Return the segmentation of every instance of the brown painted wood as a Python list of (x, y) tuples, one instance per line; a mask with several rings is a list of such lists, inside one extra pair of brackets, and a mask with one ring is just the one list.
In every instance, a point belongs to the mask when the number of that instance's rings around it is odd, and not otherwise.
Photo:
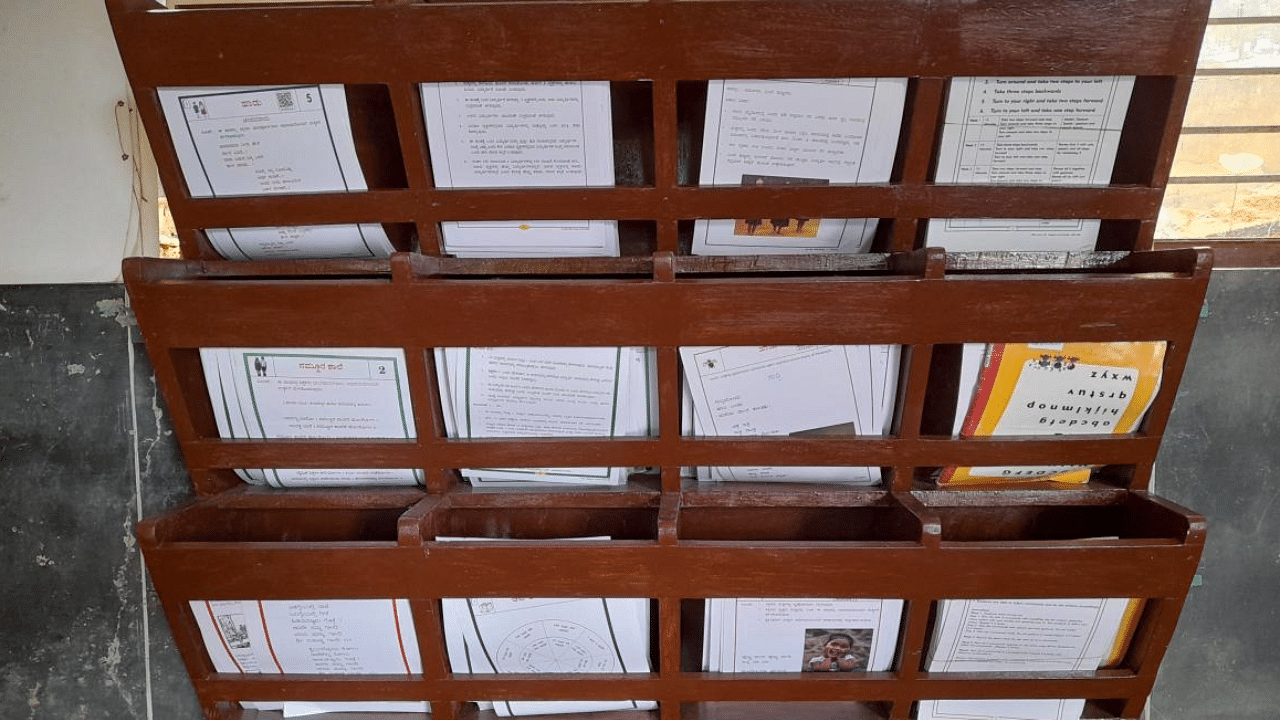
[[(126, 261), (125, 281), (200, 500), (139, 525), (140, 544), (207, 719), (265, 720), (273, 714), (239, 710), (236, 699), (431, 699), (437, 720), (490, 719), (464, 700), (653, 698), (659, 711), (600, 715), (615, 720), (726, 720), (804, 717), (906, 720), (924, 698), (1086, 697), (1097, 716), (1134, 718), (1150, 690), (1205, 542), (1204, 518), (1145, 493), (1194, 332), (1212, 261), (1207, 250), (1128, 253), (1150, 247), (1209, 4), (1207, 0), (719, 0), (416, 2), (165, 10), (148, 0), (106, 0), (121, 54), (157, 159), (187, 262)], [(910, 81), (893, 180), (874, 186), (783, 188), (696, 188), (707, 79), (902, 75)], [(657, 348), (660, 433), (655, 438), (457, 441), (444, 438), (429, 348), (468, 345), (643, 345)], [(154, 92), (158, 86), (345, 83), (356, 142), (370, 192), (194, 200), (186, 192)], [(610, 80), (613, 85), (617, 188), (457, 191), (433, 188), (416, 85), (422, 81)], [(1138, 75), (1111, 186), (1099, 188), (937, 186), (930, 181), (949, 78), (968, 75), (1078, 75)], [(891, 342), (904, 348), (895, 430), (883, 439), (824, 433), (781, 438), (684, 438), (680, 432), (680, 345)], [(962, 342), (1165, 340), (1169, 344), (1163, 385), (1144, 428), (1132, 437), (951, 439), (947, 387)], [(384, 346), (405, 348), (419, 439), (408, 441), (228, 441), (217, 438), (196, 349), (211, 346)], [(408, 597), (414, 608), (425, 673), (409, 678), (218, 675), (210, 667), (188, 606), (189, 599)], [(654, 673), (622, 676), (453, 676), (444, 657), (438, 598), (494, 596), (648, 596), (655, 604)], [(702, 599), (711, 596), (903, 597), (908, 605), (894, 670), (842, 678), (697, 673)], [(950, 597), (1141, 597), (1149, 600), (1128, 656), (1118, 669), (1069, 675), (933, 674), (922, 671), (936, 601)], [(772, 209), (814, 217), (882, 217), (876, 254), (863, 257), (688, 257), (691, 221)], [(626, 257), (524, 261), (440, 259), (438, 221), (513, 217), (622, 219)], [(201, 228), (381, 221), (405, 251), (388, 261), (217, 262)], [(948, 254), (918, 250), (924, 220), (933, 217), (1103, 218), (1097, 254)], [(601, 464), (654, 467), (618, 488), (522, 493), (479, 492), (459, 481), (454, 467)], [(682, 465), (782, 464), (881, 465), (884, 487), (713, 485), (680, 480)], [(422, 467), (427, 488), (285, 491), (245, 487), (229, 470), (245, 467)], [(931, 478), (945, 464), (1098, 463), (1092, 482), (1080, 488), (937, 490)], [(534, 540), (578, 534), (610, 534), (614, 541), (577, 543), (435, 543), (436, 533)], [(1270, 258), (1274, 251), (1231, 246), (1230, 258)]]
[[(1185, 250), (1061, 259), (1071, 271), (993, 270), (978, 257), (951, 264), (943, 253), (866, 260), (847, 271), (795, 273), (791, 260), (758, 259), (729, 273), (682, 272), (674, 257), (619, 262), (623, 273), (574, 276), (565, 266), (551, 279), (511, 271), (501, 276), (437, 276), (451, 264), (399, 257), (373, 268), (307, 264), (308, 276), (280, 277), (281, 268), (180, 261), (129, 260), (125, 278), (161, 384), (194, 421), (176, 425), (192, 471), (223, 473), (236, 466), (413, 466), (444, 477), (467, 465), (617, 464), (659, 466), (667, 479), (638, 475), (624, 488), (519, 494), (481, 493), (456, 483), (425, 490), (294, 491), (208, 489), (202, 502), (144, 523), (139, 531), (155, 584), (178, 625), (187, 599), (409, 596), (429, 619), (439, 597), (632, 595), (653, 598), (659, 606), (655, 674), (612, 678), (466, 678), (447, 675), (438, 627), (420, 631), (425, 667), (438, 669), (415, 678), (267, 679), (210, 675), (195, 634), (178, 635), (206, 708), (234, 698), (315, 697), (430, 698), (440, 703), (470, 698), (655, 697), (696, 714), (732, 700), (878, 702), (894, 717), (918, 698), (1070, 695), (1137, 703), (1148, 693), (1204, 542), (1203, 519), (1142, 492), (1147, 476), (1125, 469), (1148, 467), (1158, 451), (1162, 418), (1134, 437), (957, 440), (913, 431), (876, 439), (824, 434), (779, 438), (684, 438), (678, 429), (678, 345), (714, 342), (896, 342), (930, 365), (929, 348), (976, 338), (1164, 339), (1170, 343), (1166, 377), (1179, 376), (1207, 284), (1209, 253)], [(414, 404), (434, 404), (426, 349), (441, 343), (654, 345), (660, 350), (658, 386), (665, 399), (661, 434), (653, 439), (446, 440), (438, 422), (425, 423), (417, 441), (223, 441), (214, 436), (194, 348), (204, 344), (392, 345), (411, 349)], [(682, 666), (682, 608), (707, 596), (814, 596), (816, 577), (827, 594), (903, 597), (911, 603), (897, 670), (833, 683), (794, 677), (716, 676)], [(921, 672), (929, 607), (944, 597), (1136, 596), (1153, 600), (1125, 669), (1066, 678), (985, 676), (962, 680)], [(725, 489), (678, 481), (681, 465), (773, 462), (892, 466), (887, 488), (744, 485)], [(1055, 462), (1106, 463), (1094, 485), (1073, 491), (1051, 490), (911, 491), (930, 469), (946, 465)], [(903, 374), (904, 419), (927, 426), (928, 370)], [(593, 543), (433, 543), (435, 534), (537, 539), (606, 533), (616, 540)]]
[[(108, 10), (187, 257), (214, 258), (199, 228), (347, 222), (398, 223), (393, 236), (414, 232), (420, 252), (439, 254), (438, 222), (444, 220), (583, 217), (637, 221), (641, 248), (677, 251), (677, 221), (776, 210), (818, 217), (877, 217), (887, 220), (882, 249), (907, 250), (916, 245), (918, 220), (929, 217), (1093, 217), (1123, 221), (1154, 221), (1168, 176), (1208, 5), (1207, 0), (1093, 0), (1066, 5), (1050, 0), (1008, 2), (953, 0), (724, 0), (613, 2), (383, 3), (361, 6), (162, 9), (146, 0), (107, 0)], [(789, 189), (689, 187), (695, 177), (706, 79), (824, 76), (902, 76), (911, 79), (894, 181), (888, 185)], [(345, 83), (356, 142), (371, 190), (353, 194), (195, 199), (188, 197), (153, 90), (160, 87), (303, 82)], [(619, 188), (459, 191), (432, 189), (417, 84), (425, 81), (604, 79), (613, 81)], [(929, 181), (947, 79), (967, 75), (1080, 75), (1129, 74), (1139, 75), (1111, 186), (1103, 188), (933, 186)], [(1098, 249), (1146, 249), (1154, 226), (1103, 232)]]
[(1155, 244), (1159, 248), (1187, 248), (1194, 247), (1209, 248), (1213, 250), (1215, 267), (1231, 269), (1272, 268), (1280, 267), (1280, 240), (1232, 241), (1213, 239), (1205, 240), (1169, 241), (1161, 241)]

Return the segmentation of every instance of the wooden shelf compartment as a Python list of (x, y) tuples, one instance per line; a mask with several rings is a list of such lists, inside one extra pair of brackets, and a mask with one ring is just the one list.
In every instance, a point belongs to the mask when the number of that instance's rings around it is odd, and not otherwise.
[[(156, 586), (179, 633), (193, 633), (188, 601), (204, 599), (406, 597), (413, 603), (425, 673), (405, 678), (318, 676), (227, 676), (210, 672), (198, 638), (190, 636), (184, 646), (197, 688), (206, 700), (306, 698), (431, 699), (444, 705), (479, 698), (523, 699), (636, 697), (664, 699), (667, 707), (713, 711), (722, 703), (754, 700), (779, 702), (778, 718), (800, 700), (906, 707), (923, 697), (1083, 696), (1101, 699), (1146, 694), (1203, 543), (1203, 520), (1166, 502), (1134, 492), (1107, 502), (1021, 508), (1023, 498), (943, 492), (924, 499), (888, 493), (863, 508), (715, 508), (725, 517), (700, 517), (708, 508), (670, 510), (660, 507), (601, 508), (599, 497), (583, 502), (588, 508), (450, 507), (450, 497), (419, 500), (404, 491), (374, 509), (331, 491), (318, 499), (305, 493), (233, 493), (214, 496), (151, 524), (142, 541)], [(445, 670), (436, 599), (512, 595), (541, 597), (649, 597), (654, 607), (654, 673), (638, 676), (456, 676)], [(729, 675), (697, 672), (687, 660), (700, 654), (700, 605), (705, 597), (903, 597), (908, 603), (895, 670), (818, 683), (806, 676)], [(929, 674), (920, 671), (933, 603), (950, 597), (1147, 597), (1146, 616), (1121, 669), (1077, 674)], [(1065, 520), (1096, 533), (1124, 524), (1120, 539), (1064, 539), (1062, 531), (1036, 531), (1036, 523)], [(862, 521), (860, 528), (797, 532), (783, 520), (799, 523)], [(439, 531), (509, 539), (505, 542), (433, 542)], [(999, 533), (974, 533), (968, 521), (984, 522), (1006, 511), (1010, 519)], [(613, 535), (614, 541), (549, 542), (547, 538), (581, 535)], [(663, 524), (690, 527), (692, 538), (660, 529)], [(227, 542), (227, 533), (251, 527), (244, 540)], [(758, 525), (771, 511), (779, 514), (776, 527)], [(346, 518), (345, 522), (316, 523), (319, 518)], [(290, 505), (324, 512), (290, 512)]]
[[(806, 0), (767, 4), (745, 0), (635, 1), (392, 2), (342, 6), (165, 9), (149, 0), (108, 0), (108, 11), (187, 257), (214, 258), (202, 228), (378, 221), (388, 226), (398, 248), (439, 254), (439, 221), (578, 218), (587, 207), (592, 218), (623, 220), (626, 251), (639, 255), (686, 249), (680, 225), (696, 218), (741, 217), (747, 214), (881, 218), (884, 228), (874, 248), (898, 252), (918, 247), (924, 218), (937, 217), (1101, 218), (1099, 250), (1150, 248), (1209, 6), (1208, 0), (1094, 0), (1066, 8), (1052, 0), (917, 2), (913, 0)], [(894, 172), (887, 184), (803, 188), (698, 188), (696, 182), (706, 81), (716, 78), (903, 77), (910, 81)], [(345, 85), (358, 153), (371, 188), (368, 192), (243, 198), (190, 198), (154, 90), (164, 87), (339, 83)], [(540, 80), (608, 80), (612, 87), (617, 188), (452, 190), (433, 188), (418, 83)], [(1103, 187), (949, 186), (931, 182), (948, 81), (964, 76), (1080, 76), (1135, 75), (1136, 81), (1110, 186)], [(477, 32), (504, 42), (475, 42)]]
[[(224, 263), (137, 260), (126, 262), (126, 284), (198, 492), (208, 494), (241, 484), (227, 470), (239, 467), (378, 467), (426, 469), (429, 493), (457, 489), (456, 467), (529, 467), (595, 465), (666, 468), (659, 485), (663, 492), (680, 491), (679, 467), (706, 465), (854, 465), (883, 467), (893, 490), (915, 488), (919, 469), (949, 465), (1082, 464), (1120, 467), (1103, 475), (1120, 487), (1144, 488), (1188, 353), (1208, 275), (1208, 254), (1201, 251), (1136, 253), (1110, 265), (1056, 273), (947, 270), (945, 253), (930, 251), (909, 256), (888, 256), (873, 270), (802, 273), (790, 260), (758, 261), (753, 274), (731, 265), (696, 264), (689, 274), (672, 257), (643, 262), (653, 274), (600, 275), (600, 263), (586, 264), (590, 276), (520, 274), (440, 276), (430, 272), (450, 265), (409, 254), (398, 255), (374, 274), (350, 276), (347, 264), (337, 263), (335, 273), (282, 278), (272, 269)], [(652, 346), (658, 354), (659, 429), (657, 436), (624, 438), (446, 439), (429, 351), (436, 346), (561, 346)], [(896, 426), (890, 436), (808, 435), (766, 438), (686, 437), (680, 434), (677, 348), (684, 345), (814, 344), (895, 344), (903, 347)], [(1164, 340), (1167, 346), (1162, 388), (1142, 429), (1130, 436), (987, 438), (959, 440), (940, 433), (955, 412), (954, 390), (936, 382), (955, 365), (947, 349), (965, 342), (1032, 342), (1050, 339), (1065, 341)], [(217, 437), (197, 349), (219, 347), (397, 347), (405, 351), (417, 436), (414, 440), (226, 440)], [(643, 494), (655, 482), (639, 475), (633, 488)]]

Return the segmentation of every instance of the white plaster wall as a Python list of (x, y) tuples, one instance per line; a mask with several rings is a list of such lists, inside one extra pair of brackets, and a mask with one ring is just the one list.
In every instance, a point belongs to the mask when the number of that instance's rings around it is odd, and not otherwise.
[(118, 278), (121, 257), (154, 252), (156, 233), (156, 186), (154, 166), (136, 117), (102, 0), (0, 0), (0, 284), (114, 281)]

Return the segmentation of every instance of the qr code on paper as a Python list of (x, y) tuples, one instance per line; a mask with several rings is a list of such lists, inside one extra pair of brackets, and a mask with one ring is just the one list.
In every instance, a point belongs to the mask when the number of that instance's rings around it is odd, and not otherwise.
[(295, 104), (294, 94), (293, 91), (278, 91), (276, 95), (278, 107), (281, 110), (290, 110), (294, 108)]

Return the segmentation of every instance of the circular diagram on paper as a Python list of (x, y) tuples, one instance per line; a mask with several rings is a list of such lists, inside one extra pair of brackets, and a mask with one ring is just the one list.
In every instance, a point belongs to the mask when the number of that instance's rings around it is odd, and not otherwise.
[(564, 620), (541, 620), (525, 624), (508, 635), (499, 646), (494, 661), (499, 673), (564, 673), (609, 672), (615, 668), (615, 652), (612, 646), (595, 632), (580, 624)]

